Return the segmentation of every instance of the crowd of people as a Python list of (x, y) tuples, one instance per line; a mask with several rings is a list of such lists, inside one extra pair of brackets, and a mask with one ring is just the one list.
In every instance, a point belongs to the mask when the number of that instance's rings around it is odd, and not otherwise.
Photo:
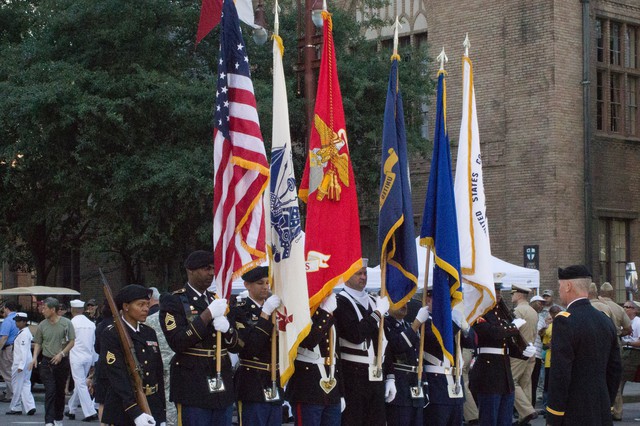
[[(185, 259), (187, 281), (181, 289), (161, 295), (156, 289), (133, 284), (124, 287), (115, 295), (116, 323), (107, 305), (99, 315), (95, 301), (71, 300), (69, 319), (61, 313), (59, 300), (50, 297), (41, 302), (43, 319), (32, 336), (28, 326), (29, 317), (12, 302), (4, 303), (4, 320), (0, 328), (0, 373), (7, 384), (3, 402), (11, 402), (7, 414), (34, 415), (37, 411), (31, 391), (30, 375), (37, 370), (45, 389), (45, 426), (61, 426), (64, 417), (117, 425), (231, 425), (235, 412), (240, 425), (280, 425), (291, 417), (296, 425), (404, 425), (512, 425), (515, 412), (517, 425), (524, 425), (543, 414), (548, 424), (608, 424), (622, 416), (621, 396), (625, 381), (634, 380), (640, 357), (640, 305), (632, 301), (625, 302), (624, 309), (611, 300), (612, 287), (603, 284), (598, 294), (587, 267), (576, 265), (558, 271), (560, 301), (567, 309), (555, 304), (551, 289), (530, 298), (532, 290), (519, 284), (510, 287), (513, 311), (502, 300), (501, 284), (496, 284), (496, 305), (470, 326), (459, 308), (451, 312), (455, 342), (453, 354), (444, 350), (439, 332), (433, 325), (431, 291), (427, 291), (424, 305), (413, 299), (403, 306), (390, 308), (389, 298), (367, 294), (367, 263), (346, 282), (343, 290), (326, 297), (312, 315), (312, 329), (298, 347), (294, 373), (283, 390), (271, 367), (275, 354), (272, 314), (282, 303), (277, 295), (271, 295), (267, 267), (256, 267), (243, 275), (247, 295), (231, 304), (208, 290), (213, 278), (213, 254), (196, 250)], [(538, 383), (542, 382), (544, 413), (536, 410)], [(117, 321), (130, 339), (124, 348)], [(65, 405), (68, 383), (73, 382), (73, 393)], [(130, 354), (134, 354), (137, 370), (131, 373)]]

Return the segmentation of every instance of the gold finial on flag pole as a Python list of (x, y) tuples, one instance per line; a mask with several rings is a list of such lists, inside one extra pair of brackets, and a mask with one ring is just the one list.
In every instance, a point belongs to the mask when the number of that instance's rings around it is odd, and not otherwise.
[(444, 64), (448, 62), (448, 57), (446, 56), (444, 47), (443, 46), (441, 53), (436, 57), (437, 61), (439, 61), (440, 65), (439, 71), (444, 71)]
[(471, 45), (470, 42), (468, 35), (468, 33), (466, 33), (465, 39), (463, 43), (464, 51), (464, 56), (468, 57), (469, 55), (469, 49)]

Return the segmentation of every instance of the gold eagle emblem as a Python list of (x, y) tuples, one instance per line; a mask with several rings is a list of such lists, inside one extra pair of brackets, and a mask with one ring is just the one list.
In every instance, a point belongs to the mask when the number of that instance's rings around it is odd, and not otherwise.
[(329, 164), (332, 166), (325, 173), (321, 183), (318, 188), (318, 192), (316, 198), (320, 201), (327, 195), (329, 199), (339, 201), (341, 189), (340, 182), (347, 187), (349, 186), (349, 159), (346, 153), (340, 154), (338, 150), (342, 147), (339, 145), (347, 143), (336, 133), (316, 114), (314, 118), (315, 127), (320, 137), (321, 143), (321, 147), (315, 154), (315, 159), (317, 163), (324, 164)]

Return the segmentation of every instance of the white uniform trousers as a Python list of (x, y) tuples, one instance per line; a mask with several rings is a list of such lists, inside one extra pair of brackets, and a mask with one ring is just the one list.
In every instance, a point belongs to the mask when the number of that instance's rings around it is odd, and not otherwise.
[(31, 382), (30, 380), (32, 372), (27, 369), (19, 372), (17, 367), (12, 369), (11, 383), (13, 390), (13, 394), (10, 405), (10, 411), (22, 411), (26, 413), (36, 408), (35, 402), (31, 390)]
[(69, 413), (74, 414), (79, 403), (85, 418), (93, 415), (97, 413), (94, 404), (87, 387), (86, 380), (92, 364), (92, 359), (83, 360), (79, 361), (74, 359), (70, 361), (71, 374), (75, 385), (73, 393), (68, 403), (69, 409)]

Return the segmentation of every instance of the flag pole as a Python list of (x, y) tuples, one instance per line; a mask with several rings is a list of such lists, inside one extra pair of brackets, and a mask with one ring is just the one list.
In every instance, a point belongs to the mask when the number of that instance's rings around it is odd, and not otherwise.
[[(418, 372), (417, 370), (418, 385), (415, 394), (422, 391), (422, 381), (424, 348), (425, 334), (425, 323), (423, 322), (420, 327), (420, 341), (418, 357)], [(426, 302), (428, 287), (428, 280), (430, 272), (430, 256), (431, 250), (430, 246), (426, 246), (425, 274), (423, 284), (422, 307), (426, 306)]]
[[(377, 347), (377, 351), (375, 371), (373, 373), (374, 377), (378, 380), (382, 380), (383, 337), (384, 335), (384, 315), (381, 315), (379, 326), (379, 330)], [(387, 261), (386, 254), (383, 253), (382, 257), (381, 268), (381, 284), (380, 297), (384, 297), (387, 296), (386, 283), (386, 267)]]

